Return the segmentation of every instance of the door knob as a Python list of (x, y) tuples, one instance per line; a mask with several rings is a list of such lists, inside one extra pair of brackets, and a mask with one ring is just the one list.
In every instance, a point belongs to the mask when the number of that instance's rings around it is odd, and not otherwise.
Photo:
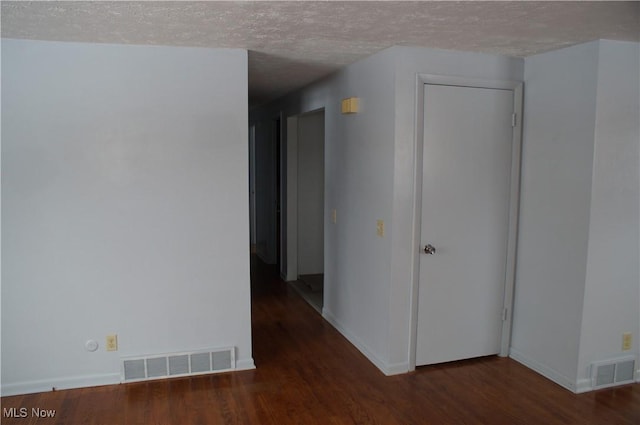
[(436, 249), (433, 245), (429, 244), (428, 244), (424, 246), (424, 253), (427, 254), (431, 255), (435, 254), (436, 250)]

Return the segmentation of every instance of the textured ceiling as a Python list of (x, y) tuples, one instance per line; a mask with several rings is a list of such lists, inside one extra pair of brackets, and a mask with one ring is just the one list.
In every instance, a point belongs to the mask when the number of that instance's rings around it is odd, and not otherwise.
[(521, 57), (595, 39), (640, 40), (640, 2), (533, 2), (523, 1), (501, 2), (404, 2), (400, 1), (368, 2), (305, 1), (161, 2), (150, 1), (136, 2), (115, 1), (103, 2), (21, 2), (2, 1), (1, 37), (46, 40), (183, 46), (244, 48), (249, 50), (249, 104), (256, 105), (275, 98), (311, 82), (350, 63), (393, 45), (421, 46), (517, 56)]

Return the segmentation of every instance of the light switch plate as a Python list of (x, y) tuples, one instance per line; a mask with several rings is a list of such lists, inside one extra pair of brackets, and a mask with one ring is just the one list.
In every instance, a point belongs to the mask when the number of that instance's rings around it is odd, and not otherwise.
[(377, 219), (377, 228), (376, 232), (377, 236), (382, 237), (384, 237), (384, 221), (379, 219), (378, 221)]
[(627, 351), (632, 349), (632, 333), (630, 332), (624, 332), (622, 338), (622, 351)]

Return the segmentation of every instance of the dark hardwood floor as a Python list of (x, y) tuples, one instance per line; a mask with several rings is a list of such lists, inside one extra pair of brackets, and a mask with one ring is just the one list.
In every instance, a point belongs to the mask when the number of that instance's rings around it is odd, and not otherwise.
[[(253, 349), (257, 370), (187, 378), (53, 392), (2, 398), (3, 415), (11, 407), (29, 409), (29, 417), (23, 419), (2, 417), (2, 424), (322, 424), (632, 424), (640, 425), (640, 385), (633, 385), (578, 395), (573, 394), (510, 359), (493, 357), (422, 368), (413, 373), (386, 378), (315, 311), (284, 283), (277, 279), (274, 270), (254, 260), (252, 293)], [(55, 418), (37, 418), (30, 415), (32, 408), (55, 409)]]

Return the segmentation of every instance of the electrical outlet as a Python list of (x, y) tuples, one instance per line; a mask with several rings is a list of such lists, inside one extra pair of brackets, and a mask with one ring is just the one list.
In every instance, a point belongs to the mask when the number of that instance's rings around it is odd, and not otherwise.
[(384, 221), (382, 220), (377, 220), (377, 228), (376, 232), (377, 236), (382, 237), (384, 237)]
[(336, 224), (337, 222), (337, 211), (336, 209), (332, 209), (331, 212), (331, 220), (333, 224)]
[(117, 335), (115, 334), (111, 334), (113, 335), (107, 335), (106, 340), (106, 351), (117, 351), (118, 349)]
[(622, 351), (627, 351), (632, 349), (632, 333), (630, 332), (624, 332), (622, 338)]

